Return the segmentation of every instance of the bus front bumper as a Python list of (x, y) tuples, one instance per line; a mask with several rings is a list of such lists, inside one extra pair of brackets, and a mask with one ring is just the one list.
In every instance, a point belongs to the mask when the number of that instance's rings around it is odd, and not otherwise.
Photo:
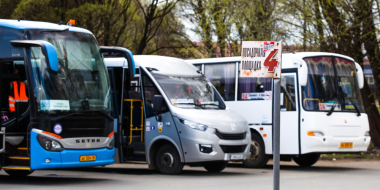
[(301, 154), (308, 153), (337, 153), (342, 152), (346, 153), (351, 152), (358, 152), (367, 151), (369, 145), (371, 141), (371, 137), (365, 136), (361, 136), (359, 137), (307, 137), (307, 139), (304, 144), (301, 145), (302, 149), (306, 150), (301, 152), (303, 153)]
[[(114, 153), (115, 148), (111, 149), (104, 148), (90, 149), (64, 149), (59, 152), (48, 151), (42, 148), (40, 144), (37, 141), (37, 133), (32, 132), (31, 135), (30, 163), (32, 170), (43, 169), (54, 169), (74, 167), (83, 167), (94, 166), (109, 165), (114, 163)], [(80, 161), (80, 156), (96, 156), (96, 159), (93, 161)]]

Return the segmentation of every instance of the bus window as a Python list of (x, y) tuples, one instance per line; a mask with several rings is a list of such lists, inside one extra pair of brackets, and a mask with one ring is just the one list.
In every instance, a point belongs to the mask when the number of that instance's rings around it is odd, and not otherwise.
[(320, 110), (320, 104), (323, 108), (322, 110), (329, 109), (325, 106), (331, 107), (330, 105), (334, 104), (338, 101), (334, 95), (335, 93), (334, 74), (334, 70), (332, 62), (331, 57), (314, 57), (312, 58), (305, 58), (304, 60), (308, 67), (308, 81), (306, 86), (302, 88), (302, 98), (303, 96), (302, 104), (305, 110), (311, 111), (316, 109), (316, 111)]
[(337, 73), (338, 84), (340, 89), (336, 90), (341, 90), (343, 93), (343, 98), (342, 96), (343, 101), (341, 106), (343, 111), (354, 111), (355, 109), (354, 105), (356, 105), (358, 109), (362, 112), (364, 112), (364, 107), (361, 100), (359, 87), (358, 86), (356, 78), (356, 70), (354, 62), (341, 58), (334, 57), (334, 61)]
[(271, 91), (271, 79), (267, 78), (247, 78), (239, 77), (238, 84), (238, 100), (264, 100), (265, 98), (265, 92), (267, 91)]
[(18, 47), (15, 47), (10, 44), (10, 40), (21, 39), (23, 39), (23, 35), (22, 30), (13, 29), (5, 27), (1, 27), (0, 43), (0, 57), (8, 57), (6, 58), (13, 57), (22, 57), (24, 56), (23, 49)]
[(296, 111), (296, 105), (295, 94), (296, 96), (295, 89), (295, 79), (294, 75), (282, 75), (281, 78), (281, 98), (280, 96), (281, 111)]
[[(154, 115), (153, 108), (153, 104), (154, 96), (157, 95), (161, 95), (161, 94), (158, 90), (155, 85), (149, 77), (149, 76), (142, 71), (142, 79), (144, 94), (144, 98), (145, 110), (146, 118), (153, 117)], [(169, 111), (168, 106), (167, 107), (165, 100), (162, 104), (162, 108), (161, 113), (164, 113)]]
[(205, 75), (210, 81), (218, 91), (225, 101), (234, 101), (235, 99), (235, 86), (236, 68), (236, 64), (234, 63), (227, 63), (223, 64), (209, 64), (204, 66), (205, 71)]

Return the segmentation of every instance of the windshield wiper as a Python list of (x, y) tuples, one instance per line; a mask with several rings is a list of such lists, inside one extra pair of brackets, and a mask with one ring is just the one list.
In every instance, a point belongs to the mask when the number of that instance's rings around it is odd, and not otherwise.
[(334, 110), (336, 106), (336, 104), (334, 104), (326, 115), (329, 116), (331, 115)]
[(206, 105), (210, 105), (219, 106), (217, 107), (222, 109), (220, 105), (219, 104), (211, 103), (203, 103), (205, 104), (200, 104), (206, 106)]
[(182, 104), (193, 105), (197, 107), (199, 107), (203, 109), (204, 109), (206, 108), (202, 107), (203, 106), (198, 104), (192, 103), (176, 103), (178, 104)]
[(359, 109), (356, 104), (353, 104), (355, 109), (357, 113), (357, 116), (361, 116), (360, 110)]
[(73, 112), (75, 113), (66, 114), (68, 115), (58, 116), (51, 119), (52, 122), (55, 122), (64, 118), (74, 115), (80, 115), (84, 113), (77, 112)]

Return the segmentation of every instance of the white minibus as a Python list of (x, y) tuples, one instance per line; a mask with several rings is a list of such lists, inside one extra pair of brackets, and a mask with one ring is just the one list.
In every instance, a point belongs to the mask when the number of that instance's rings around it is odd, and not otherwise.
[(133, 56), (129, 50), (119, 47), (101, 47), (110, 78), (112, 90), (112, 101), (114, 105), (115, 135), (117, 139), (115, 143), (115, 162), (141, 162), (146, 162), (150, 169), (156, 169), (165, 174), (176, 174), (182, 171), (183, 165), (201, 166), (210, 172), (221, 172), (227, 165), (228, 161), (241, 161), (250, 157), (250, 149), (251, 137), (247, 121), (233, 110), (227, 108), (221, 96), (209, 81), (194, 67), (181, 59), (161, 56), (152, 56), (143, 55)]
[[(342, 153), (366, 151), (370, 143), (369, 124), (362, 101), (360, 91), (364, 84), (364, 78), (362, 69), (352, 58), (342, 55), (333, 53), (307, 52), (305, 53), (283, 53), (282, 58), (281, 91), (281, 113), (280, 148), (281, 160), (288, 161), (293, 160), (301, 166), (310, 166), (316, 163), (322, 153)], [(250, 127), (252, 140), (251, 157), (242, 163), (247, 167), (264, 167), (273, 153), (272, 146), (273, 117), (272, 108), (273, 80), (264, 78), (239, 78), (240, 63), (241, 57), (223, 58), (195, 59), (186, 61), (196, 66), (213, 84), (225, 101), (227, 106), (247, 119)]]

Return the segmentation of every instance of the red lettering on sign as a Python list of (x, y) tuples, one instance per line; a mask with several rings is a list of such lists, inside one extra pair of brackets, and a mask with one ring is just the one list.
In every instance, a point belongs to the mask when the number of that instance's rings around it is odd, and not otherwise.
[(274, 72), (274, 68), (277, 67), (278, 63), (278, 60), (273, 58), (273, 57), (276, 53), (278, 50), (279, 49), (274, 49), (274, 51), (271, 51), (271, 52), (264, 62), (263, 66), (264, 65), (266, 67), (268, 67), (268, 72)]

